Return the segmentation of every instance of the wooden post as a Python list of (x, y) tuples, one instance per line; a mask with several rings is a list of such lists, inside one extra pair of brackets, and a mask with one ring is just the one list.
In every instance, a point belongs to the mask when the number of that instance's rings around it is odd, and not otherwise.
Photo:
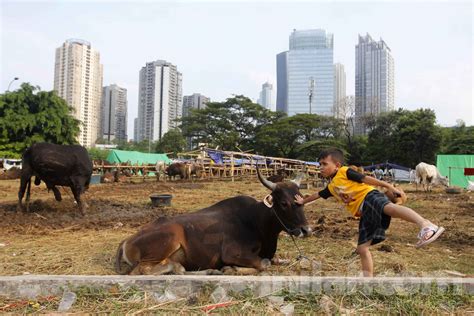
[(234, 156), (235, 155), (231, 154), (231, 170), (232, 182), (234, 182)]

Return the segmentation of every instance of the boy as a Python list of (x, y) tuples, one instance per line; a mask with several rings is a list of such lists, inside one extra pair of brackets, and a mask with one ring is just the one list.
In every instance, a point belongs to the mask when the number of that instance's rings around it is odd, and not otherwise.
[(360, 217), (357, 253), (360, 255), (363, 275), (369, 277), (373, 277), (373, 263), (371, 254), (368, 247), (385, 240), (385, 231), (389, 226), (391, 217), (398, 218), (417, 224), (421, 230), (418, 236), (419, 240), (415, 247), (420, 247), (430, 243), (437, 239), (444, 231), (444, 227), (438, 227), (409, 208), (391, 203), (384, 194), (376, 190), (373, 186), (385, 187), (395, 195), (400, 195), (400, 192), (389, 183), (359, 173), (342, 165), (344, 159), (342, 151), (338, 149), (329, 149), (322, 152), (319, 157), (321, 175), (331, 180), (325, 189), (305, 198), (295, 195), (295, 203), (304, 204), (315, 200), (321, 197), (326, 199), (332, 196), (345, 204), (347, 209), (354, 217)]

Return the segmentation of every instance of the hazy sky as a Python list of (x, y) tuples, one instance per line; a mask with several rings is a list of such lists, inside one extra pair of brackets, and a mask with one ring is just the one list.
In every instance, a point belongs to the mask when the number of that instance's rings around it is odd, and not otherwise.
[[(355, 50), (359, 34), (369, 33), (375, 40), (383, 39), (391, 49), (395, 64), (395, 106), (410, 109), (429, 107), (436, 111), (438, 122), (443, 125), (454, 125), (459, 118), (469, 125), (474, 124), (474, 112), (472, 99), (473, 47), (473, 7), (471, 2), (327, 2), (197, 2), (183, 1), (179, 2), (67, 1), (33, 2), (0, 0), (1, 20), (1, 74), (0, 91), (4, 91), (13, 77), (19, 77), (21, 82), (29, 82), (46, 90), (53, 90), (55, 49), (70, 37), (88, 40), (100, 53), (104, 71), (104, 85), (115, 83), (128, 89), (128, 138), (133, 136), (133, 119), (137, 116), (138, 92), (138, 71), (149, 61), (164, 59), (177, 65), (179, 71), (183, 73), (183, 95), (201, 93), (216, 101), (224, 100), (234, 94), (243, 94), (256, 100), (263, 83), (267, 80), (273, 83), (276, 96), (276, 54), (288, 49), (288, 38), (293, 29), (323, 28), (334, 35), (334, 62), (344, 63), (347, 79), (347, 95), (354, 94)], [(13, 82), (11, 90), (18, 88), (20, 82)]]

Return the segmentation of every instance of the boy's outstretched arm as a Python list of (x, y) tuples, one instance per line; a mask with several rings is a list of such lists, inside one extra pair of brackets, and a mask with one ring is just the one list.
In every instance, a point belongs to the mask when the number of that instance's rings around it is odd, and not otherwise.
[(318, 192), (317, 192), (313, 194), (304, 198), (300, 195), (299, 194), (295, 195), (295, 202), (298, 204), (303, 205), (307, 203), (311, 202), (318, 199), (320, 197)]
[(327, 187), (321, 191), (315, 193), (311, 195), (304, 198), (300, 195), (295, 195), (295, 203), (302, 205), (303, 205), (316, 200), (322, 197), (322, 198), (326, 199), (332, 196), (332, 195)]
[(363, 183), (374, 186), (384, 187), (391, 191), (395, 194), (397, 195), (401, 195), (401, 192), (398, 190), (391, 184), (387, 182), (380, 180), (377, 179), (370, 176), (365, 176), (362, 180)]

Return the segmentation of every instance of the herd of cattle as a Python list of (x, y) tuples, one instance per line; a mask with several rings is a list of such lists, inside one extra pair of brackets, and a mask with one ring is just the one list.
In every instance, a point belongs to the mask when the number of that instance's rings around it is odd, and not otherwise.
[(194, 176), (200, 178), (203, 171), (202, 165), (195, 162), (176, 162), (166, 165), (164, 161), (159, 161), (155, 164), (143, 165), (139, 167), (134, 166), (129, 162), (113, 164), (105, 160), (94, 160), (93, 164), (96, 168), (98, 172), (102, 173), (101, 178), (101, 183), (122, 182), (126, 182), (127, 178), (138, 175), (145, 175), (150, 172), (154, 173), (158, 181), (162, 180), (165, 176), (169, 179), (190, 179)]
[[(308, 236), (311, 232), (302, 206), (294, 202), (294, 196), (300, 193), (299, 189), (302, 173), (292, 181), (281, 181), (289, 175), (282, 171), (268, 179), (263, 178), (257, 165), (257, 173), (260, 183), (271, 191), (262, 202), (250, 196), (239, 196), (227, 199), (198, 211), (169, 218), (158, 218), (153, 222), (142, 227), (137, 233), (121, 242), (117, 250), (115, 265), (116, 273), (131, 274), (159, 274), (170, 273), (181, 274), (190, 271), (194, 273), (221, 274), (227, 271), (244, 273), (263, 270), (270, 265), (277, 248), (278, 236), (281, 231), (297, 236)], [(22, 200), (26, 191), (26, 206), (27, 212), (29, 207), (31, 180), (33, 176), (35, 185), (39, 185), (43, 181), (49, 190), (52, 190), (57, 201), (62, 199), (57, 186), (69, 186), (82, 214), (86, 205), (81, 199), (81, 195), (89, 186), (93, 169), (93, 164), (85, 148), (77, 145), (58, 145), (43, 143), (31, 145), (24, 153), (22, 164), (18, 208), (22, 209)], [(176, 163), (169, 166), (162, 164), (156, 165), (156, 172), (185, 179), (202, 172), (198, 165), (181, 163)], [(418, 179), (429, 189), (431, 183), (438, 182), (446, 184), (447, 179), (441, 176), (435, 167), (421, 163), (416, 168)], [(128, 268), (121, 268), (124, 262)]]

